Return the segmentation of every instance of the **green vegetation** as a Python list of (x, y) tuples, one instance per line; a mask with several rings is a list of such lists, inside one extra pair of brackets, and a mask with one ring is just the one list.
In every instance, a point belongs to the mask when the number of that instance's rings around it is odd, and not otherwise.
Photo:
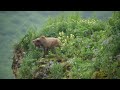
[[(31, 29), (19, 43), (20, 47), (24, 49), (26, 54), (25, 55), (22, 60), (23, 60), (23, 64), (22, 62), (20, 69), (19, 67), (19, 78), (26, 78), (55, 79), (119, 79), (120, 77), (119, 73), (120, 71), (120, 63), (119, 58), (117, 58), (120, 52), (120, 39), (119, 41), (120, 35), (120, 12), (115, 11), (117, 12), (113, 12), (113, 14), (109, 19), (104, 21), (96, 18), (97, 17), (93, 17), (85, 19), (80, 16), (78, 12), (67, 16), (61, 15), (55, 18), (50, 18), (41, 30), (36, 30), (39, 32), (35, 32), (35, 31)], [(57, 55), (59, 56), (56, 56), (50, 52), (48, 56), (46, 58), (42, 58), (43, 53), (42, 49), (35, 48), (31, 41), (37, 37), (41, 36), (39, 35), (44, 35), (50, 37), (56, 37), (60, 39), (62, 43), (62, 47), (61, 48), (57, 48)]]
[[(19, 77), (22, 78), (31, 78), (39, 76), (41, 76), (38, 78), (89, 78), (96, 75), (96, 73), (105, 72), (106, 73), (113, 71), (116, 71), (115, 72), (114, 78), (120, 77), (115, 75), (119, 73), (119, 69), (117, 68), (114, 70), (112, 69), (118, 66), (117, 65), (119, 66), (119, 62), (115, 62), (116, 58), (115, 56), (120, 52), (117, 49), (118, 42), (117, 38), (119, 38), (118, 34), (117, 34), (112, 30), (116, 30), (117, 33), (119, 31), (115, 29), (119, 26), (118, 23), (119, 21), (115, 19), (117, 16), (112, 17), (109, 21), (104, 21), (110, 16), (112, 12), (103, 11), (99, 12), (94, 11), (96, 12), (96, 17), (93, 17), (92, 15), (93, 11), (83, 12), (85, 11), (79, 11), (82, 13), (70, 11), (67, 12), (63, 11), (56, 12), (58, 11), (40, 11), (42, 12), (34, 11), (0, 11), (0, 42), (1, 40), (0, 47), (0, 78), (13, 78), (12, 70), (11, 69), (13, 53), (13, 48), (15, 49), (19, 49), (24, 48), (25, 50), (25, 55), (23, 59), (22, 58), (23, 62), (21, 65)], [(47, 36), (51, 36), (60, 38), (63, 44), (64, 45), (60, 48), (62, 49), (57, 48), (57, 53), (59, 57), (55, 57), (55, 55), (50, 52), (50, 53), (47, 58), (41, 58), (43, 54), (43, 53), (42, 49), (35, 48), (31, 41), (37, 37), (43, 34)], [(109, 50), (103, 51), (104, 47), (110, 49), (100, 44), (104, 41), (106, 46), (107, 46), (106, 42), (110, 40), (113, 36), (115, 41), (111, 41), (110, 48), (112, 50), (111, 55), (115, 57), (114, 63), (112, 62), (111, 61), (112, 65), (109, 67), (103, 68), (106, 66), (101, 63), (110, 63), (111, 62), (104, 61), (106, 62), (101, 62), (103, 58), (104, 59), (107, 60), (109, 56), (105, 54), (103, 55), (104, 57), (100, 58), (102, 55), (102, 51), (105, 53)], [(112, 43), (117, 43), (115, 47), (114, 48)], [(111, 71), (107, 70), (107, 69), (111, 67)], [(15, 46), (13, 44), (17, 43)], [(113, 53), (113, 49), (114, 51), (114, 56)], [(44, 73), (39, 73), (39, 72), (43, 72)], [(111, 78), (112, 74), (112, 73), (110, 75)], [(51, 64), (50, 66), (47, 64)], [(76, 64), (74, 63), (79, 62)], [(91, 15), (92, 17), (90, 18)]]

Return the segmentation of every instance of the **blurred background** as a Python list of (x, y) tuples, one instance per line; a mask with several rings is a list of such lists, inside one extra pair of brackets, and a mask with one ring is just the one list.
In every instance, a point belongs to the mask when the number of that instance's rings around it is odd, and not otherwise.
[[(42, 28), (45, 23), (46, 22), (48, 18), (57, 16), (63, 14), (67, 16), (68, 15), (73, 13), (73, 11), (0, 11), (0, 79), (14, 79), (14, 75), (12, 74), (11, 63), (12, 65), (13, 49), (13, 45), (23, 37), (27, 32), (28, 28), (32, 28), (33, 27), (38, 29)], [(112, 11), (77, 11), (75, 12), (80, 12), (80, 15), (84, 18), (88, 18), (94, 16), (95, 16), (100, 19), (105, 20), (112, 15)]]

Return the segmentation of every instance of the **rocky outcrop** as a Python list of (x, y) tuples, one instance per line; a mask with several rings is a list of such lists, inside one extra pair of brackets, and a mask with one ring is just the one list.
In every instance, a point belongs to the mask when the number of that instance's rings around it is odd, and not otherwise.
[(14, 51), (13, 62), (12, 63), (12, 67), (13, 73), (16, 79), (18, 78), (18, 69), (19, 69), (22, 62), (22, 59), (24, 55), (24, 50), (21, 48), (16, 48)]
[[(54, 66), (55, 63), (53, 62), (55, 62), (61, 65), (63, 69), (63, 72), (67, 72), (70, 71), (71, 67), (70, 61), (69, 63), (67, 59), (59, 58), (56, 57), (52, 58), (46, 57), (48, 58), (40, 58), (36, 61), (31, 62), (34, 63), (35, 66), (39, 68), (36, 68), (32, 73), (32, 79), (49, 79), (49, 78), (51, 79), (50, 73), (51, 75), (50, 71), (50, 68)], [(14, 53), (12, 67), (13, 73), (15, 77), (15, 79), (19, 79), (20, 74), (19, 71), (21, 67), (21, 65), (23, 62), (24, 54), (24, 50), (22, 49), (16, 49)], [(69, 74), (68, 76), (67, 74), (66, 78), (70, 78)], [(29, 79), (28, 77), (27, 79)], [(27, 74), (26, 75), (27, 77)]]

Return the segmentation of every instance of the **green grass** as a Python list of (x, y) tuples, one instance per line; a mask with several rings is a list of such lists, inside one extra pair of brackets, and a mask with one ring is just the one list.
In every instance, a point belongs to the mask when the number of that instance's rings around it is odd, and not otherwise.
[[(0, 78), (14, 78), (12, 74), (11, 68), (13, 52), (12, 52), (14, 47), (13, 46), (15, 43), (21, 43), (26, 50), (29, 56), (28, 57), (32, 59), (40, 59), (38, 58), (42, 56), (42, 50), (38, 51), (40, 50), (36, 49), (35, 48), (30, 41), (35, 38), (42, 34), (46, 35), (47, 36), (59, 37), (63, 39), (62, 41), (65, 46), (62, 47), (62, 50), (58, 50), (59, 55), (63, 58), (67, 59), (68, 60), (75, 57), (85, 60), (88, 59), (92, 59), (94, 54), (96, 54), (96, 52), (94, 52), (94, 49), (99, 48), (103, 48), (101, 47), (100, 47), (100, 43), (106, 38), (104, 33), (106, 33), (107, 24), (97, 19), (98, 21), (96, 21), (96, 24), (91, 24), (91, 25), (85, 22), (80, 22), (80, 20), (88, 20), (92, 21), (91, 18), (85, 19), (80, 16), (79, 15), (78, 11), (76, 16), (76, 12), (48, 12), (33, 12), (13, 11), (0, 11), (0, 30), (1, 28), (0, 35), (0, 42), (1, 40), (0, 47), (0, 68), (1, 66), (0, 73)], [(107, 17), (111, 15), (110, 12), (99, 12), (100, 14), (97, 13), (98, 18)], [(88, 17), (90, 16), (92, 12), (83, 12), (84, 17)], [(22, 44), (21, 41), (25, 35), (26, 35), (28, 34), (28, 38), (27, 35), (26, 37), (27, 40), (23, 40)], [(68, 35), (69, 38), (67, 40), (69, 44), (67, 45), (66, 41), (64, 41)], [(64, 32), (64, 35), (60, 36), (59, 34), (60, 32)], [(52, 18), (48, 20), (48, 17), (54, 17), (54, 19)], [(70, 36), (72, 33), (76, 38)], [(93, 37), (91, 37), (91, 33), (93, 33), (94, 31)], [(91, 48), (90, 49), (86, 48), (88, 47), (91, 46)], [(100, 39), (100, 40), (98, 43), (97, 41)], [(31, 33), (33, 33), (32, 35), (31, 37)], [(102, 16), (105, 15), (106, 13), (106, 16)], [(71, 14), (75, 13), (74, 14), (74, 15)], [(102, 39), (99, 38), (103, 37), (102, 38)], [(95, 18), (92, 19), (94, 19), (96, 20)]]
[[(118, 72), (119, 74), (118, 62), (115, 60), (113, 60), (115, 56), (119, 54), (119, 48), (120, 40), (119, 42), (120, 34), (119, 36), (120, 30), (120, 26), (119, 28), (120, 20), (120, 12), (114, 12), (110, 19), (106, 20), (100, 20), (95, 17), (85, 19), (79, 16), (79, 12), (67, 16), (61, 15), (55, 18), (54, 19), (50, 18), (40, 31), (39, 34), (31, 30), (20, 42), (21, 47), (25, 49), (27, 54), (25, 56), (29, 58), (25, 61), (29, 64), (23, 66), (26, 68), (29, 67), (27, 71), (22, 66), (21, 69), (24, 72), (20, 72), (21, 78), (24, 78), (24, 76), (29, 78), (29, 74), (34, 74), (28, 71), (35, 66), (30, 66), (34, 63), (29, 60), (37, 60), (34, 62), (40, 61), (46, 63), (44, 64), (39, 64), (40, 70), (38, 71), (40, 74), (41, 78), (43, 77), (44, 79), (44, 75), (47, 74), (48, 78), (62, 79), (66, 78), (77, 79), (90, 79), (94, 78), (95, 79), (100, 78), (104, 79), (108, 78), (109, 79), (116, 78), (120, 78)], [(62, 43), (62, 47), (61, 48), (57, 48), (57, 53), (59, 57), (53, 56), (51, 52), (45, 60), (45, 62), (41, 57), (43, 53), (42, 50), (35, 48), (31, 42), (34, 38), (41, 36), (39, 35), (43, 35), (52, 37), (56, 37), (60, 39)], [(46, 66), (51, 62), (52, 62), (52, 66)], [(30, 76), (31, 79), (33, 77), (31, 76)]]

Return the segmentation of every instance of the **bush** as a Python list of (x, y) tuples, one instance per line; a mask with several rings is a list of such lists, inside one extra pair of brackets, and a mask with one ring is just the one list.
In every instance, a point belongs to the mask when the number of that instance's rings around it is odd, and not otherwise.
[(64, 75), (63, 68), (61, 64), (55, 63), (54, 63), (52, 67), (50, 69), (50, 78), (55, 79), (62, 79)]
[[(22, 75), (22, 78), (32, 78), (33, 67), (35, 67), (33, 62), (31, 62), (35, 60), (37, 61), (41, 58), (42, 54), (42, 50), (34, 47), (31, 41), (37, 37), (41, 35), (60, 38), (59, 39), (61, 40), (62, 44), (61, 48), (56, 48), (57, 54), (59, 56), (53, 56), (52, 59), (48, 57), (46, 58), (47, 60), (48, 65), (49, 64), (51, 60), (55, 60), (59, 61), (59, 63), (55, 62), (53, 62), (52, 67), (47, 71), (51, 72), (48, 74), (50, 78), (60, 79), (63, 78), (67, 78), (68, 75), (70, 79), (71, 78), (75, 78), (78, 79), (78, 78), (82, 79), (99, 78), (103, 78), (101, 79), (108, 78), (120, 78), (119, 71), (120, 68), (118, 68), (119, 64), (117, 60), (118, 59), (114, 59), (120, 52), (120, 39), (119, 41), (120, 35), (120, 12), (114, 12), (112, 17), (109, 20), (105, 21), (98, 20), (97, 18), (93, 18), (85, 19), (81, 18), (78, 13), (73, 13), (75, 14), (65, 17), (64, 15), (56, 17), (57, 18), (51, 19), (51, 17), (38, 34), (32, 31), (27, 34), (20, 42), (20, 46), (24, 48), (27, 52), (26, 57), (23, 58), (24, 62), (20, 70), (20, 75)], [(71, 64), (72, 68), (69, 70), (64, 72), (64, 68), (62, 65), (63, 62), (61, 58), (65, 59), (67, 61), (63, 61), (69, 63), (71, 59), (72, 60)], [(52, 56), (51, 52), (48, 56)]]

